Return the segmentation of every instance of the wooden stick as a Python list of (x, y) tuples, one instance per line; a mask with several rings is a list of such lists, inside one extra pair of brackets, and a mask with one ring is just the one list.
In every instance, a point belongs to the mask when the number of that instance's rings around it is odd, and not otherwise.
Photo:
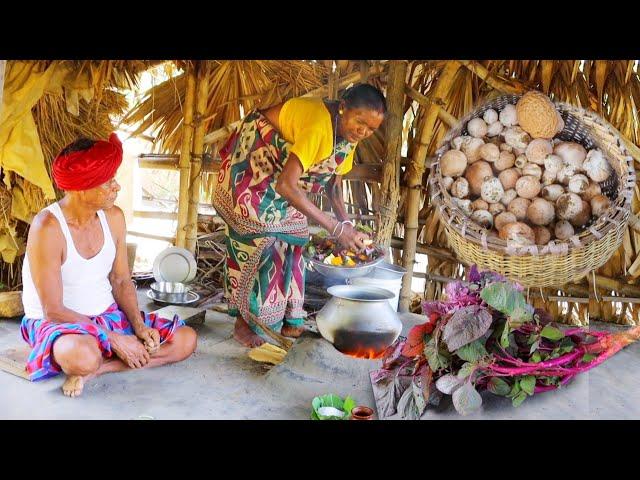
[(380, 210), (376, 242), (380, 245), (389, 246), (397, 218), (397, 209), (399, 202), (399, 187), (400, 159), (402, 144), (402, 122), (404, 114), (404, 87), (408, 62), (399, 60), (393, 60), (390, 65), (388, 78), (387, 95), (387, 101), (388, 109), (385, 120), (385, 158), (382, 177)]
[(198, 67), (197, 77), (195, 130), (194, 134), (191, 160), (189, 198), (188, 221), (186, 227), (185, 248), (194, 254), (197, 238), (197, 219), (198, 207), (200, 195), (202, 154), (204, 150), (204, 132), (205, 124), (202, 122), (206, 109), (208, 97), (208, 76), (209, 66), (208, 61), (200, 61)]
[(426, 107), (433, 105), (438, 109), (438, 118), (448, 125), (449, 127), (453, 127), (457, 125), (458, 121), (456, 118), (439, 105), (435, 105), (428, 97), (422, 94), (413, 88), (409, 85), (405, 85), (404, 90), (407, 95), (408, 96), (423, 106)]
[(474, 61), (460, 60), (462, 64), (479, 77), (483, 79), (488, 85), (495, 89), (505, 93), (518, 94), (523, 92), (522, 88), (515, 87), (499, 80), (490, 74), (490, 72), (482, 65)]
[[(414, 150), (411, 163), (408, 169), (408, 189), (405, 231), (405, 244), (403, 250), (403, 266), (409, 271), (413, 271), (416, 248), (418, 224), (418, 215), (420, 207), (421, 189), (422, 179), (425, 167), (425, 162), (429, 146), (435, 130), (435, 126), (438, 115), (438, 109), (432, 104), (427, 108), (421, 123), (418, 145)], [(448, 61), (437, 81), (434, 92), (434, 103), (436, 104), (444, 98), (450, 89), (453, 81), (461, 65), (458, 61)], [(404, 275), (400, 297), (399, 310), (403, 312), (408, 311), (411, 299), (411, 275)]]
[(185, 247), (186, 231), (186, 227), (188, 219), (189, 204), (188, 203), (188, 194), (190, 179), (190, 147), (192, 143), (193, 127), (193, 110), (195, 94), (195, 84), (196, 80), (193, 65), (189, 64), (187, 68), (186, 77), (187, 81), (183, 123), (182, 124), (182, 138), (181, 151), (179, 159), (179, 165), (180, 183), (179, 190), (178, 223), (177, 227), (175, 245), (181, 247)]

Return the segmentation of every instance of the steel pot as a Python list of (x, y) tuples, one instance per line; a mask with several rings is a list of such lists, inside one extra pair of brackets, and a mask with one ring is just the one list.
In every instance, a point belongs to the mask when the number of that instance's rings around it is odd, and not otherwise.
[(333, 296), (316, 315), (316, 321), (319, 332), (327, 340), (338, 350), (349, 355), (365, 358), (377, 358), (392, 344), (396, 341), (402, 329), (402, 324), (397, 314), (391, 307), (388, 300), (394, 297), (394, 293), (381, 288), (370, 286), (344, 285), (336, 285), (326, 290)]
[(191, 291), (192, 287), (186, 284), (178, 282), (166, 282), (155, 282), (150, 285), (154, 298), (161, 301), (169, 303), (185, 303), (188, 299), (188, 293)]

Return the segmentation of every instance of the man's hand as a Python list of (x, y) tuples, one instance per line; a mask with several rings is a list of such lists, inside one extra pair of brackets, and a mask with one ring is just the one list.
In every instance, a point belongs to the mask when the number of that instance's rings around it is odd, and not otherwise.
[(130, 368), (140, 368), (146, 365), (149, 361), (150, 355), (139, 339), (133, 335), (126, 335), (110, 332), (108, 336), (113, 352)]
[(136, 330), (135, 334), (143, 343), (147, 351), (151, 354), (155, 353), (159, 349), (160, 345), (160, 332), (156, 329), (155, 329), (154, 329), (145, 325)]

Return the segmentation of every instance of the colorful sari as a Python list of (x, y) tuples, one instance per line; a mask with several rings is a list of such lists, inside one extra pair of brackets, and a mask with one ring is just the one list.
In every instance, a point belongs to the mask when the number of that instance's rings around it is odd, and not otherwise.
[[(284, 139), (259, 111), (250, 113), (220, 151), (222, 161), (213, 196), (213, 205), (227, 224), (226, 231), (225, 295), (229, 302), (229, 315), (242, 317), (257, 334), (263, 333), (255, 319), (277, 332), (284, 324), (297, 327), (302, 326), (306, 313), (303, 308), (304, 298), (305, 264), (301, 251), (309, 239), (307, 219), (275, 191), (277, 180), (287, 160), (291, 144)], [(299, 181), (300, 188), (309, 193), (321, 193), (339, 165), (340, 165), (355, 146), (345, 140), (334, 145), (334, 154), (308, 170)]]

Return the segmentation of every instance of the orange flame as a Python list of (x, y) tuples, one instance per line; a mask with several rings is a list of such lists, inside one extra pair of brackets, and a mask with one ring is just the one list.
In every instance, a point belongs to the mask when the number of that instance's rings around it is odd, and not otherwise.
[(379, 350), (375, 350), (370, 348), (357, 348), (356, 350), (350, 351), (342, 351), (341, 353), (352, 357), (366, 359), (377, 359), (382, 357), (386, 349)]

